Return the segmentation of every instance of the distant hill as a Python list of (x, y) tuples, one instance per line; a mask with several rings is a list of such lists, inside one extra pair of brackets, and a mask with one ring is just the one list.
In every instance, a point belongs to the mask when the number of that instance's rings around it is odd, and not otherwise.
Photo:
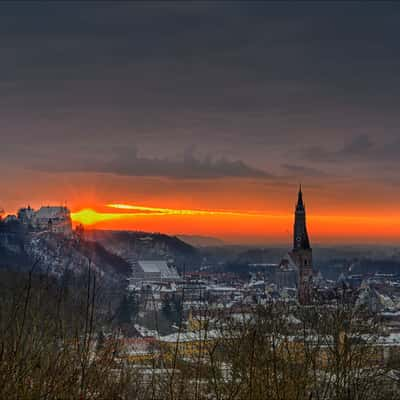
[(198, 268), (201, 263), (201, 256), (198, 250), (191, 245), (181, 240), (177, 237), (167, 235), (160, 233), (154, 233), (131, 231), (90, 230), (84, 233), (86, 239), (101, 244), (108, 251), (119, 256), (124, 259), (130, 258), (134, 256), (140, 259), (146, 260), (165, 259), (172, 259), (175, 263), (179, 270), (193, 270)]
[(206, 236), (188, 235), (186, 235), (182, 234), (177, 236), (179, 239), (195, 247), (217, 247), (224, 246), (225, 242), (218, 238)]

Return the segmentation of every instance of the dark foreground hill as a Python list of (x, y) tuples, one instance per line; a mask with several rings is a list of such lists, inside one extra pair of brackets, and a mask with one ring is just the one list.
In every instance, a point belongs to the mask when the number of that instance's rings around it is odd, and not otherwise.
[(82, 235), (69, 237), (60, 234), (48, 232), (28, 232), (19, 224), (14, 222), (9, 224), (0, 223), (0, 267), (7, 267), (18, 270), (30, 270), (34, 264), (36, 271), (58, 277), (68, 272), (78, 275), (86, 272), (89, 264), (106, 282), (125, 282), (131, 271), (131, 266), (127, 261), (133, 254), (142, 259), (173, 259), (179, 268), (196, 268), (200, 263), (200, 256), (195, 248), (174, 237), (157, 233), (89, 230)]
[(130, 274), (130, 266), (124, 259), (106, 250), (101, 244), (72, 237), (66, 237), (61, 234), (46, 232), (36, 233), (2, 228), (0, 232), (0, 267), (10, 268), (15, 270), (26, 271), (34, 268), (34, 271), (60, 278), (66, 274), (80, 275), (86, 273), (89, 266), (105, 281), (110, 283), (123, 281)]

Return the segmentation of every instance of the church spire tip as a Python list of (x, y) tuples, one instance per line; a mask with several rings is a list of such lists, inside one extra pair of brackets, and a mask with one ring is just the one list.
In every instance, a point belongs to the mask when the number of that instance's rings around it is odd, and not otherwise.
[(303, 206), (302, 190), (301, 183), (299, 186), (298, 199), (297, 206)]

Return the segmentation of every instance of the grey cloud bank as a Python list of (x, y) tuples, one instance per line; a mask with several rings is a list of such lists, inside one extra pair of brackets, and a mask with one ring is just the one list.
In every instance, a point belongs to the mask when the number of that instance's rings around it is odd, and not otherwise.
[(37, 161), (32, 164), (32, 168), (45, 171), (60, 172), (75, 172), (108, 173), (117, 175), (139, 177), (164, 177), (174, 179), (205, 179), (238, 178), (271, 179), (273, 175), (249, 165), (240, 160), (229, 160), (225, 158), (213, 158), (209, 156), (204, 158), (196, 157), (194, 154), (186, 153), (182, 159), (159, 158), (154, 158), (139, 156), (134, 148), (130, 153), (126, 151), (122, 154), (113, 157), (109, 160), (99, 159), (81, 159), (71, 163), (67, 160), (54, 166), (45, 161)]
[[(285, 175), (326, 179), (325, 164), (340, 161), (341, 166), (369, 160), (397, 165), (400, 92), (399, 67), (400, 5), (393, 3), (227, 3), (101, 3), (96, 7), (90, 3), (56, 3), (0, 3), (0, 122), (3, 162), (30, 165), (51, 171), (64, 170), (100, 171), (130, 176), (166, 176), (179, 179), (192, 178), (249, 177), (266, 180), (283, 169)], [(155, 157), (115, 155), (109, 149), (116, 143), (128, 147), (136, 146)], [(177, 159), (171, 156), (191, 145), (213, 157)], [(35, 151), (30, 151), (30, 143), (35, 143)]]

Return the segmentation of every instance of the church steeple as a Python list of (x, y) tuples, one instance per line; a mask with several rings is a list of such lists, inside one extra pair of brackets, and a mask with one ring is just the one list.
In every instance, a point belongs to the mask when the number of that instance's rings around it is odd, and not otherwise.
[(292, 255), (298, 268), (298, 296), (300, 304), (310, 304), (311, 300), (311, 289), (313, 272), (312, 261), (312, 251), (310, 244), (306, 226), (306, 214), (301, 185), (300, 184), (295, 212), (294, 231), (294, 241)]
[(302, 192), (301, 184), (300, 183), (298, 195), (298, 199), (296, 208), (296, 212), (298, 210), (304, 209), (304, 205), (303, 201)]
[(310, 249), (310, 244), (307, 231), (306, 224), (306, 217), (305, 206), (303, 201), (303, 197), (301, 185), (300, 184), (298, 195), (298, 199), (295, 211), (294, 236), (294, 244), (293, 249)]

